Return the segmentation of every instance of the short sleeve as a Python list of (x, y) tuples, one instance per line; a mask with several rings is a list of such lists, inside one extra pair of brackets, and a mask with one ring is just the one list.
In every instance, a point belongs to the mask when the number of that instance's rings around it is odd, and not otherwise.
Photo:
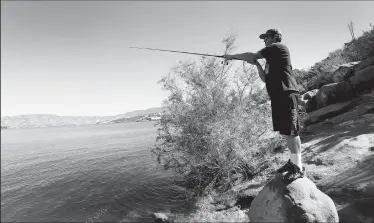
[(273, 45), (269, 46), (268, 46), (258, 51), (258, 53), (259, 53), (266, 59), (267, 59), (271, 56), (271, 52), (273, 51), (275, 46)]

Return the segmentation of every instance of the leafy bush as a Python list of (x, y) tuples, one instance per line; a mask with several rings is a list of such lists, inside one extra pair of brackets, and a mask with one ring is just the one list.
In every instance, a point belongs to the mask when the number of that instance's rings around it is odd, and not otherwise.
[[(257, 98), (252, 96), (258, 89), (257, 82), (259, 78), (253, 66), (249, 66), (243, 63), (238, 67), (239, 61), (228, 65), (222, 64), (215, 58), (202, 58), (201, 62), (191, 61), (181, 62), (172, 69), (168, 76), (163, 78), (160, 82), (165, 90), (170, 93), (168, 99), (163, 102), (163, 111), (158, 127), (157, 146), (151, 151), (156, 154), (158, 160), (166, 169), (170, 168), (184, 177), (186, 184), (195, 191), (195, 195), (201, 195), (207, 188), (228, 188), (235, 180), (248, 179), (257, 174), (260, 163), (255, 157), (264, 156), (256, 152), (258, 138), (262, 135), (271, 127), (270, 107), (266, 102), (258, 107), (258, 101), (264, 101), (264, 94), (258, 93)], [(235, 36), (231, 35), (223, 40), (225, 47), (225, 54), (230, 53), (234, 48)]]
[(294, 69), (292, 72), (297, 82), (300, 86), (299, 87), (300, 92), (306, 92), (308, 85), (308, 84), (310, 81), (311, 77), (310, 73), (307, 72), (309, 71), (303, 70)]

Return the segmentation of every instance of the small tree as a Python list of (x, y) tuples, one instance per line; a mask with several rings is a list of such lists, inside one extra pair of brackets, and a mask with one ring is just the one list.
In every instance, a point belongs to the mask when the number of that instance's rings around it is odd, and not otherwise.
[(348, 23), (348, 28), (350, 32), (352, 39), (353, 41), (355, 39), (354, 30), (354, 25), (352, 21), (350, 21), (349, 25)]
[[(244, 63), (233, 62), (228, 65), (222, 64), (215, 58), (203, 57), (199, 62), (193, 61), (184, 61), (176, 65), (167, 76), (162, 78), (160, 82), (165, 90), (171, 94), (163, 103), (163, 111), (158, 126), (157, 144), (151, 151), (157, 155), (157, 160), (166, 169), (170, 168), (185, 178), (187, 186), (195, 190), (195, 195), (201, 195), (205, 189), (213, 187), (228, 187), (237, 179), (247, 179), (256, 173), (259, 160), (253, 158), (255, 154), (254, 149), (259, 137), (270, 127), (270, 115), (269, 106), (262, 106), (256, 109), (250, 106), (253, 101), (251, 96), (255, 91), (258, 74), (253, 69)], [(221, 41), (225, 45), (224, 54), (233, 52), (236, 35), (230, 35)]]

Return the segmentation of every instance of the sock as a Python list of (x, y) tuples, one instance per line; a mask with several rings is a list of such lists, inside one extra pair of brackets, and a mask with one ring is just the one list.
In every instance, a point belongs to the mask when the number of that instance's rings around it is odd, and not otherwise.
[(295, 163), (300, 169), (301, 171), (302, 169), (302, 162), (301, 153), (297, 153), (293, 156), (295, 156), (294, 160), (295, 158)]
[(294, 153), (290, 153), (290, 159), (293, 164), (297, 164), (296, 161), (296, 154)]
[(301, 153), (291, 153), (291, 157), (290, 155), (291, 162), (300, 168), (300, 170), (302, 170), (302, 166)]

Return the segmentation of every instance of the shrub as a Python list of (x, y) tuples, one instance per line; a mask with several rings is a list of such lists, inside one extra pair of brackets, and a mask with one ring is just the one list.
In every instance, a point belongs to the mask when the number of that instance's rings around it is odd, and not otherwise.
[[(157, 155), (158, 162), (165, 168), (173, 170), (184, 177), (187, 186), (193, 189), (195, 196), (199, 196), (206, 190), (213, 187), (226, 188), (237, 180), (248, 179), (257, 173), (259, 163), (255, 157), (260, 155), (256, 152), (259, 137), (266, 132), (271, 125), (270, 106), (266, 103), (261, 106), (256, 106), (259, 101), (264, 101), (264, 94), (258, 93), (257, 98), (251, 96), (256, 92), (258, 76), (253, 67), (243, 63), (239, 66), (233, 66), (239, 62), (223, 65), (215, 58), (203, 58), (199, 62), (193, 61), (187, 61), (181, 62), (174, 67), (169, 74), (160, 81), (164, 89), (170, 93), (168, 99), (163, 102), (163, 111), (158, 127), (157, 145), (151, 151)], [(223, 40), (225, 47), (225, 54), (231, 52), (234, 48), (235, 36), (231, 35)]]
[(310, 81), (311, 76), (306, 70), (302, 70), (294, 69), (292, 72), (297, 82), (300, 86), (299, 87), (300, 93), (302, 94), (306, 92), (308, 88), (308, 84)]
[(357, 39), (353, 39), (353, 40), (347, 43), (345, 43), (343, 50), (344, 54), (347, 55), (348, 59), (351, 61), (360, 61), (370, 57), (374, 56), (374, 26), (371, 26), (372, 29), (368, 31), (365, 31), (362, 36), (361, 36)]

